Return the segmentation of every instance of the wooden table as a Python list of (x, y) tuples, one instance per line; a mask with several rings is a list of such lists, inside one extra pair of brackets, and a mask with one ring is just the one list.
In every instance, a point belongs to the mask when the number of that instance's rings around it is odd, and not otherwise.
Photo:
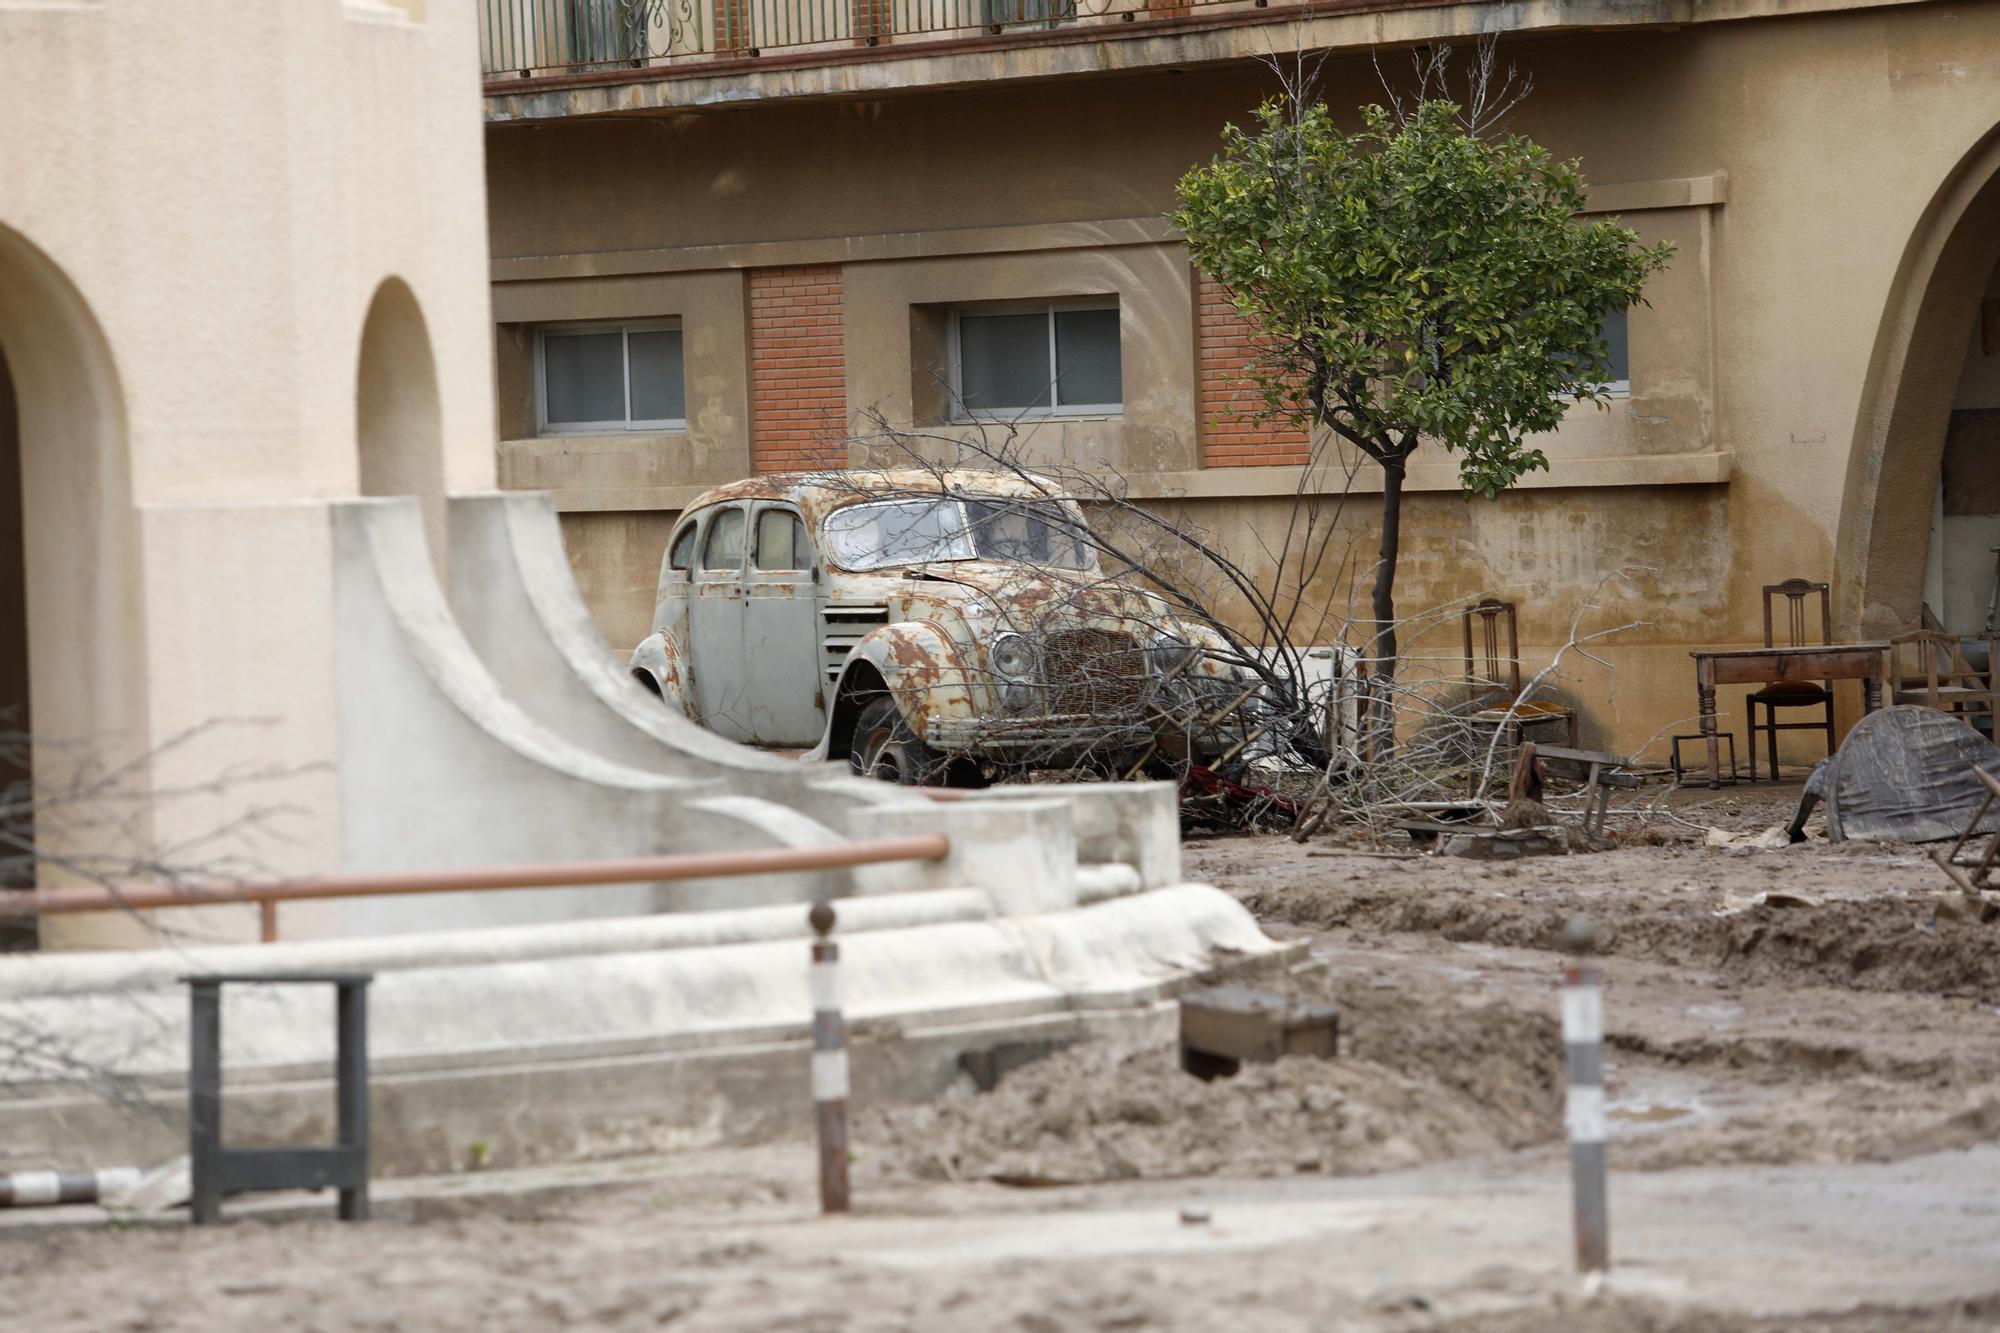
[(1712, 789), (1720, 785), (1716, 713), (1716, 689), (1718, 685), (1787, 683), (1858, 678), (1863, 683), (1864, 711), (1870, 713), (1882, 705), (1882, 683), (1887, 674), (1887, 641), (1857, 643), (1704, 650), (1690, 652), (1696, 664), (1701, 730), (1706, 747)]

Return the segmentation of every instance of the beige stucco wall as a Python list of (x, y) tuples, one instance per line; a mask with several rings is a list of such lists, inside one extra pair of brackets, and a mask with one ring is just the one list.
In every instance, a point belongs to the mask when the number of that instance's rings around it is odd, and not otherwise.
[[(340, 865), (327, 499), (359, 493), (357, 397), (365, 320), (385, 282), (407, 284), (418, 332), (388, 344), (377, 368), (377, 428), (397, 432), (397, 402), (427, 403), (430, 458), (406, 460), (429, 489), (480, 490), (494, 485), (491, 350), (472, 5), (457, 3), (342, 4), (342, 0), (184, 4), (99, 0), (0, 9), (0, 343), (19, 390), (33, 696), (39, 780), (52, 781), (76, 759), (156, 752), (133, 786), (172, 793), (228, 774), (272, 774), (163, 802), (133, 833), (169, 842), (228, 823), (251, 807), (285, 807), (261, 824), (284, 839), (226, 837), (185, 850), (186, 860), (239, 869), (326, 871)], [(187, 913), (174, 923), (189, 931), (254, 932), (251, 913), (233, 909), (205, 921)], [(117, 934), (115, 923), (51, 924), (51, 941)]]
[[(1457, 499), (1447, 459), (1415, 470), (1399, 594), (1409, 609), (1492, 590), (1520, 602), (1530, 670), (1594, 597), (1583, 628), (1648, 621), (1596, 649), (1618, 672), (1578, 661), (1564, 684), (1586, 707), (1586, 736), (1629, 749), (1695, 711), (1688, 647), (1749, 642), (1761, 633), (1760, 587), (1795, 575), (1837, 582), (1848, 633), (1876, 632), (1914, 596), (1882, 589), (1922, 567), (1925, 537), (1877, 533), (1870, 558), (1849, 568), (1874, 515), (1863, 479), (1937, 466), (1902, 447), (1885, 459), (1869, 396), (1902, 392), (1879, 352), (1889, 314), (1914, 280), (1906, 252), (1962, 162), (2000, 122), (2000, 11), (1991, 6), (1913, 5), (1524, 41), (1502, 51), (1536, 80), (1512, 127), (1583, 163), (1600, 209), (1679, 250), (1631, 318), (1632, 395), (1603, 413), (1581, 408), (1546, 447), (1554, 468), (1495, 504)], [(1187, 266), (1163, 221), (1179, 173), (1214, 152), (1219, 128), (1271, 89), (1269, 73), (1245, 63), (893, 96), (489, 128), (488, 147), (496, 303), (560, 289), (562, 319), (596, 317), (601, 293), (651, 274), (723, 273), (768, 263), (846, 261), (849, 409), (912, 410), (912, 304), (1118, 290), (1126, 367), (1123, 418), (1050, 427), (1032, 446), (1127, 468), (1140, 491), (1194, 497), (1188, 511), (1247, 559), (1280, 521), (1297, 475), (1289, 469), (1199, 469)], [(672, 511), (706, 480), (667, 451), (630, 464), (624, 489), (557, 459), (542, 440), (503, 452), (544, 460), (517, 479), (555, 488), (606, 628), (616, 640), (639, 624), (659, 554), (642, 550), (628, 574), (613, 576), (634, 525), (616, 514)], [(1322, 84), (1338, 104), (1378, 97), (1374, 67), (1357, 58), (1328, 64)], [(1374, 529), (1365, 498), (1348, 508), (1363, 550)], [(1724, 723), (1742, 730), (1741, 691), (1724, 691)], [(1961, 328), (1948, 363), (1947, 406), (1964, 346)], [(1844, 717), (1859, 698), (1842, 686)], [(747, 440), (731, 456), (747, 470)], [(1632, 579), (1599, 587), (1618, 568)]]

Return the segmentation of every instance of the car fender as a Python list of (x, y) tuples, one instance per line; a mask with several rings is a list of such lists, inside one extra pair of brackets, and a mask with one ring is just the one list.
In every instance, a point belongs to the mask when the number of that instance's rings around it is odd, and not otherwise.
[(675, 641), (664, 633), (653, 633), (635, 648), (628, 665), (630, 673), (667, 705), (692, 717), (686, 687), (683, 655)]
[(941, 718), (969, 718), (975, 715), (979, 676), (967, 668), (962, 651), (941, 627), (932, 622), (906, 621), (874, 629), (851, 649), (842, 667), (823, 751), (840, 753), (841, 702), (851, 695), (876, 687), (876, 679), (887, 687), (915, 736), (927, 739), (932, 723)]

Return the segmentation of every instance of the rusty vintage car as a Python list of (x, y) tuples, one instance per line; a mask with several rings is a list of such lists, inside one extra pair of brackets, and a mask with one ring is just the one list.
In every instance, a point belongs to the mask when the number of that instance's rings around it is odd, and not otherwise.
[(762, 476), (712, 489), (695, 499), (673, 529), (660, 572), (652, 634), (632, 654), (630, 671), (664, 701), (723, 736), (758, 745), (803, 749), (816, 758), (847, 758), (862, 773), (908, 784), (977, 785), (996, 776), (1040, 768), (1087, 766), (1106, 773), (1168, 768), (1228, 744), (1229, 728), (1189, 725), (1243, 698), (1223, 638), (1205, 627), (1183, 623), (1139, 581), (1106, 573), (1080, 507), (1033, 478), (979, 470), (905, 470)]

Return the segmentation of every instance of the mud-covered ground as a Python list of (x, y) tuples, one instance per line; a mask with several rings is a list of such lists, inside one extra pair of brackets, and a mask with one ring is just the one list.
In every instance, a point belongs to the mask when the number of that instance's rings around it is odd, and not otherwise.
[[(1805, 1333), (2000, 1327), (2000, 1009), (2000, 930), (1957, 914), (1921, 847), (1729, 849), (1702, 845), (1706, 828), (1753, 833), (1789, 815), (1793, 791), (1679, 792), (1667, 814), (1619, 820), (1627, 846), (1603, 853), (1495, 864), (1418, 855), (1397, 841), (1345, 846), (1265, 835), (1190, 841), (1186, 872), (1230, 891), (1302, 955), (1268, 984), (1337, 1005), (1343, 1030), (1338, 1061), (1288, 1060), (1208, 1084), (1181, 1074), (1170, 1055), (1075, 1047), (1009, 1073), (991, 1093), (959, 1088), (931, 1106), (855, 1111), (856, 1219), (815, 1222), (809, 1145), (686, 1155), (629, 1185), (519, 1195), (514, 1202), (414, 1205), (364, 1229), (318, 1221), (0, 1236), (0, 1286), (36, 1329), (324, 1328), (1151, 1329), (1581, 1330), (1585, 1333)], [(1586, 1300), (1569, 1271), (1557, 1000), (1563, 923), (1580, 911), (1595, 921), (1605, 982), (1616, 1270), (1610, 1289)]]

